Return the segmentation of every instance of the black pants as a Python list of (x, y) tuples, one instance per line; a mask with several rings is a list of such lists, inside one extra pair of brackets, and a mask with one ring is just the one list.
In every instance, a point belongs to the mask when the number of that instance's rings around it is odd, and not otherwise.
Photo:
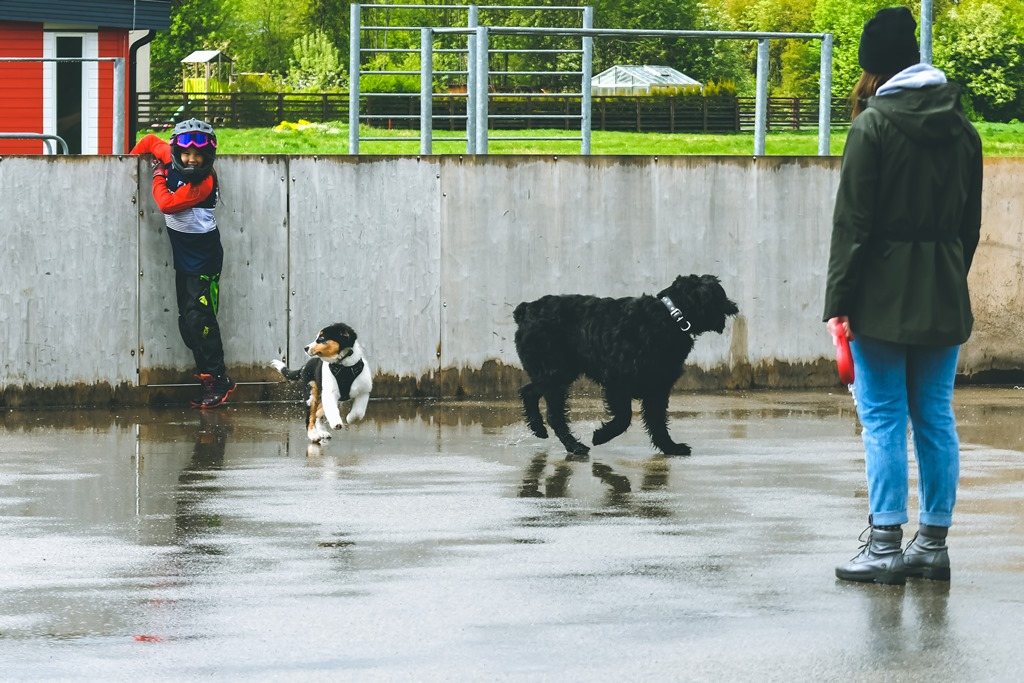
[(196, 275), (176, 272), (176, 288), (179, 330), (185, 344), (192, 351), (198, 372), (211, 374), (217, 376), (225, 374), (224, 354), (217, 316), (219, 300), (219, 273), (211, 275)]

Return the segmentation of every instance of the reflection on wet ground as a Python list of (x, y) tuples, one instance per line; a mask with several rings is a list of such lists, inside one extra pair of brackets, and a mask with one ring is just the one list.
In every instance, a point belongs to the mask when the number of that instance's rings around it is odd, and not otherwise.
[[(852, 400), (846, 392), (681, 394), (671, 400), (671, 432), (694, 448), (688, 459), (654, 454), (639, 424), (582, 460), (569, 460), (557, 441), (536, 439), (526, 428), (515, 403), (373, 401), (366, 420), (319, 447), (305, 440), (302, 405), (234, 405), (212, 413), (178, 409), (13, 411), (0, 414), (0, 661), (5, 680), (509, 680), (687, 680), (751, 678), (759, 680), (998, 680), (1016, 664), (1016, 643), (1024, 634), (1017, 608), (1024, 599), (1024, 515), (1022, 483), (1024, 391), (969, 388), (957, 392), (964, 470), (956, 524), (950, 535), (955, 577), (951, 584), (911, 580), (905, 588), (837, 583), (831, 569), (854, 554), (865, 515), (863, 460)], [(599, 401), (574, 401), (574, 431), (586, 441), (602, 418)]]

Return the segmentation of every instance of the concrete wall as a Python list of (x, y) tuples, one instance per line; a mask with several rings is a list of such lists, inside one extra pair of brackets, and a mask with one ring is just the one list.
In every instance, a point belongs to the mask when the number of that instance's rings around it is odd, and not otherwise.
[(972, 336), (962, 350), (960, 361), (961, 370), (979, 381), (1012, 381), (1024, 384), (1024, 159), (995, 158), (986, 160), (984, 194), (982, 236), (970, 275), (970, 285), (975, 324)]
[(111, 387), (137, 383), (140, 268), (136, 161), (114, 157), (37, 156), (0, 158), (0, 338), (3, 342), (1, 390), (6, 395), (14, 387), (77, 387), (79, 393), (97, 385), (99, 397)]
[[(222, 286), (221, 320), (229, 369), (243, 383), (242, 399), (273, 398), (279, 378), (266, 364), (274, 356), (302, 362), (302, 347), (327, 323), (343, 320), (357, 328), (377, 375), (377, 396), (512, 396), (522, 381), (514, 346), (511, 312), (517, 303), (549, 293), (589, 293), (611, 296), (654, 294), (679, 273), (716, 273), (741, 311), (723, 333), (699, 338), (679, 388), (828, 386), (836, 383), (831, 344), (820, 320), (832, 207), (838, 176), (838, 158), (593, 156), (297, 157), (227, 155), (218, 159), (223, 195), (218, 215), (227, 254)], [(178, 337), (170, 251), (161, 216), (150, 195), (148, 164), (134, 157), (0, 157), (0, 295), (0, 337), (4, 342), (0, 406), (63, 402), (161, 402), (192, 381), (192, 359)], [(971, 279), (977, 326), (960, 359), (964, 377), (997, 380), (1023, 375), (1024, 245), (1024, 159), (987, 160), (983, 234)]]

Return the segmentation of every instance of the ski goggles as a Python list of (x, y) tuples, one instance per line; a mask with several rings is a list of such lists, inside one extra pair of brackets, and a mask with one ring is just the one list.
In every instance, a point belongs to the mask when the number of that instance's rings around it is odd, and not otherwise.
[(187, 132), (176, 135), (174, 139), (174, 144), (183, 148), (191, 146), (198, 148), (202, 148), (209, 144), (216, 148), (217, 144), (214, 137), (204, 132)]

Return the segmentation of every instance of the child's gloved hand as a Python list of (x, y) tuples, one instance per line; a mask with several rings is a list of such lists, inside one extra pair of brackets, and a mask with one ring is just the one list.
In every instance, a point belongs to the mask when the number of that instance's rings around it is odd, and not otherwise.
[(167, 166), (163, 162), (156, 158), (151, 161), (152, 174), (154, 178), (160, 178), (165, 179), (167, 176)]

